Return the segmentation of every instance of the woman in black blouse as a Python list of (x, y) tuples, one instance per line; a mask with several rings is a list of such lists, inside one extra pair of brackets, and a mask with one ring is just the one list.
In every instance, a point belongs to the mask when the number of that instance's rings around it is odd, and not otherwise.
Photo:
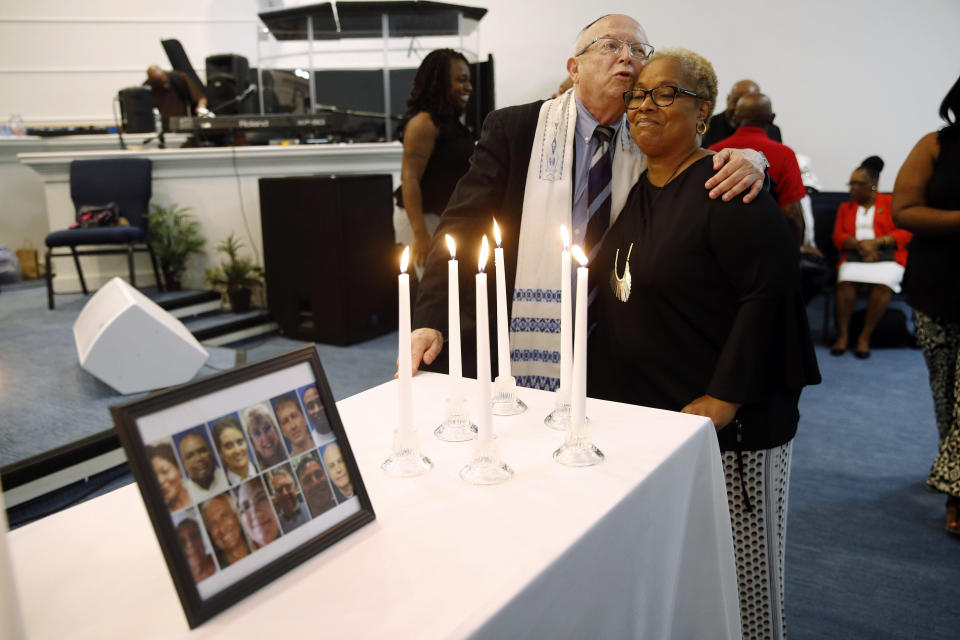
[(798, 422), (797, 404), (802, 386), (820, 381), (798, 285), (798, 249), (774, 199), (763, 193), (753, 204), (710, 199), (702, 186), (713, 172), (712, 153), (699, 147), (717, 95), (716, 78), (709, 61), (686, 49), (657, 52), (640, 74), (635, 89), (624, 94), (632, 138), (647, 157), (647, 166), (593, 263), (591, 274), (597, 276), (597, 325), (591, 336), (588, 379), (589, 396), (707, 416), (715, 424), (724, 461), (736, 549), (744, 637), (782, 637), (783, 628), (783, 546), (791, 444)]
[(432, 234), (456, 184), (467, 170), (475, 145), (473, 135), (460, 121), (472, 93), (470, 69), (465, 56), (451, 49), (437, 49), (426, 56), (417, 71), (407, 103), (408, 107), (401, 130), (403, 149), (401, 169), (401, 186), (397, 191), (397, 206), (394, 221), (398, 244), (411, 244), (412, 260), (415, 267), (422, 267), (425, 262)]
[(903, 283), (908, 302), (914, 310), (917, 336), (929, 370), (939, 436), (938, 452), (927, 481), (928, 487), (946, 494), (946, 530), (960, 536), (960, 233), (960, 81), (959, 77), (942, 102), (939, 113), (947, 125), (939, 131), (927, 134), (915, 145), (897, 176), (893, 192), (892, 211), (894, 223), (915, 233)]

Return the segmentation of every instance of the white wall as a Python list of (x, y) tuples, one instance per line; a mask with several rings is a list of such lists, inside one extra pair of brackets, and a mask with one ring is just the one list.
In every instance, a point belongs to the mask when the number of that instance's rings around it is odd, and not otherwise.
[(891, 190), (898, 168), (921, 135), (942, 125), (936, 113), (944, 95), (960, 74), (960, 2), (956, 0), (742, 0), (666, 0), (631, 3), (598, 1), (572, 4), (544, 1), (486, 0), (490, 13), (481, 23), (483, 41), (497, 59), (497, 103), (504, 105), (550, 95), (565, 74), (565, 64), (576, 33), (596, 16), (623, 11), (640, 20), (654, 46), (683, 46), (699, 52), (712, 61), (718, 75), (722, 103), (733, 81), (751, 77), (771, 96), (785, 143), (812, 158), (813, 168), (825, 190), (845, 190), (850, 173), (867, 155), (878, 154), (888, 163), (879, 187)]
[[(940, 125), (936, 112), (940, 101), (960, 71), (960, 3), (955, 0), (827, 0), (785, 1), (741, 0), (733, 4), (709, 0), (646, 2), (641, 9), (615, 2), (561, 3), (551, 0), (469, 0), (490, 10), (480, 25), (479, 54), (493, 53), (496, 59), (497, 101), (500, 107), (549, 95), (565, 75), (565, 62), (577, 31), (597, 15), (627, 11), (643, 22), (654, 46), (680, 45), (699, 51), (715, 63), (723, 96), (735, 80), (750, 76), (772, 97), (786, 143), (813, 158), (813, 167), (825, 189), (842, 190), (851, 170), (867, 155), (878, 154), (887, 161), (880, 188), (890, 190), (898, 168), (917, 138)], [(158, 39), (178, 37), (200, 74), (207, 54), (236, 52), (256, 61), (256, 0), (168, 0), (161, 2), (106, 0), (66, 3), (61, 0), (0, 0), (0, 114), (21, 113), (27, 121), (104, 122), (111, 120), (110, 106), (118, 88), (141, 83), (146, 65), (166, 62)], [(355, 55), (325, 56), (331, 66), (354, 66)]]

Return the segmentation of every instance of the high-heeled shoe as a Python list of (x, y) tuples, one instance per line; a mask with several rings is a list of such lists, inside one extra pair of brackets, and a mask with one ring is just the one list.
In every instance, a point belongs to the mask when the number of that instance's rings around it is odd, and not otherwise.
[(948, 496), (946, 503), (946, 523), (945, 527), (946, 531), (952, 534), (960, 536), (960, 497)]

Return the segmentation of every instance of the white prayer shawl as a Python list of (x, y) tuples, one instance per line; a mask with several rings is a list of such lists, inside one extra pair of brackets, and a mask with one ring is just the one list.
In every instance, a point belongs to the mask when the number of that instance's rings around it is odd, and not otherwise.
[[(560, 307), (561, 251), (560, 224), (572, 229), (573, 166), (577, 111), (572, 89), (562, 95), (543, 104), (540, 111), (526, 179), (519, 240), (517, 270), (510, 327), (511, 371), (520, 386), (551, 390), (558, 389), (560, 376)], [(624, 117), (613, 142), (616, 146), (613, 157), (611, 192), (611, 226), (617, 217), (643, 169), (644, 159), (629, 134), (629, 127)]]

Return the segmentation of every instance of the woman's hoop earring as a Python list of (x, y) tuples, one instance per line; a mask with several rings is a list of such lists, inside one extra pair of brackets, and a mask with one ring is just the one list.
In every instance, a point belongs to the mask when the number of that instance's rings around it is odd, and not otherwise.
[(703, 119), (697, 122), (696, 132), (701, 136), (706, 133), (708, 128), (706, 123)]

